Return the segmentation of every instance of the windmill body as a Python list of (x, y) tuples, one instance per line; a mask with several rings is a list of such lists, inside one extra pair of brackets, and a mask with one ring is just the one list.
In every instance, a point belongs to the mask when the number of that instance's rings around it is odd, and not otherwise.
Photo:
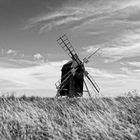
[(62, 35), (57, 41), (58, 43), (65, 51), (70, 57), (71, 59), (72, 60), (65, 64), (64, 64), (61, 70), (61, 79), (57, 82), (55, 83), (57, 90), (57, 97), (62, 96), (66, 96), (71, 98), (76, 97), (82, 97), (83, 95), (83, 89), (84, 83), (88, 93), (90, 94), (88, 87), (85, 80), (86, 77), (88, 81), (94, 90), (99, 93), (99, 88), (95, 81), (94, 80), (85, 69), (84, 64), (85, 63), (87, 63), (89, 58), (99, 50), (99, 49), (97, 50), (91, 55), (87, 58), (84, 58), (83, 61), (80, 60), (72, 45), (68, 39), (66, 35)]
[(64, 64), (61, 70), (61, 83), (63, 83), (63, 81), (66, 79), (62, 78), (70, 71), (71, 71), (72, 76), (65, 81), (64, 83), (65, 84), (61, 84), (62, 90), (60, 92), (60, 96), (76, 97), (80, 97), (83, 96), (83, 84), (84, 76), (83, 65), (78, 66), (76, 70), (74, 69), (73, 68), (74, 63), (77, 63), (74, 61), (69, 61), (68, 63)]

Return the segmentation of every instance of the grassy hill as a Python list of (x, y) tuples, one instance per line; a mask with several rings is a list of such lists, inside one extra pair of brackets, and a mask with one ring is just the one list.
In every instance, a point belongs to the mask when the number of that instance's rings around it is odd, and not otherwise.
[(68, 99), (64, 98), (60, 99), (49, 98), (29, 97), (28, 98), (24, 96), (20, 98), (17, 98), (13, 96), (8, 97), (0, 96), (0, 140), (52, 140), (50, 139), (59, 140), (112, 140), (140, 140), (140, 97), (138, 96), (132, 97), (104, 98), (87, 99), (83, 98), (73, 99)]

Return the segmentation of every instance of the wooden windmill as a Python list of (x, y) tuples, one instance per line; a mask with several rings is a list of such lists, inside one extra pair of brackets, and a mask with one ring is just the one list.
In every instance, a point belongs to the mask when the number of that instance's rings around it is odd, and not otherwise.
[(85, 80), (86, 78), (94, 90), (95, 92), (99, 93), (99, 89), (100, 90), (97, 84), (89, 73), (85, 70), (84, 63), (88, 63), (89, 62), (89, 58), (96, 53), (99, 49), (98, 49), (88, 57), (83, 59), (83, 61), (80, 60), (77, 54), (72, 45), (68, 39), (66, 35), (62, 35), (57, 41), (58, 43), (65, 51), (70, 57), (72, 60), (67, 63), (63, 65), (62, 69), (61, 80), (55, 83), (57, 90), (57, 97), (62, 96), (66, 96), (71, 98), (76, 97), (82, 97), (83, 95), (83, 86), (85, 85), (87, 91), (89, 95), (91, 95), (89, 89)]

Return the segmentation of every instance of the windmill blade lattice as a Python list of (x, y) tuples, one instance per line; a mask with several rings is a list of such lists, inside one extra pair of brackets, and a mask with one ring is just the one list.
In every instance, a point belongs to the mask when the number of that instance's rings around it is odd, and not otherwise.
[(65, 89), (62, 88), (66, 86), (65, 85), (71, 80), (72, 77), (72, 74), (71, 74), (67, 77), (66, 78), (62, 83), (60, 79), (59, 86), (57, 88), (57, 93), (56, 97), (59, 97), (61, 91)]
[(57, 41), (58, 43), (65, 51), (70, 57), (71, 58), (74, 60), (79, 64), (81, 63), (80, 59), (79, 59), (77, 54), (69, 40), (66, 35), (64, 35), (60, 37)]
[(70, 70), (69, 72), (65, 74), (62, 78), (63, 79), (61, 79), (55, 83), (56, 88), (59, 90), (62, 84), (64, 84), (67, 80), (68, 79), (72, 76), (72, 74)]

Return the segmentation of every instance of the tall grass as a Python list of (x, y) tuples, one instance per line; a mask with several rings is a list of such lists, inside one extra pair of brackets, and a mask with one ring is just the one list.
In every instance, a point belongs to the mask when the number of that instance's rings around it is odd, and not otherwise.
[(8, 97), (2, 96), (0, 98), (0, 140), (62, 140), (116, 140), (140, 140), (140, 97), (138, 96), (133, 97), (131, 96), (112, 98), (97, 98), (87, 99), (83, 98), (71, 99), (63, 98), (59, 99), (51, 98), (29, 97), (24, 96), (17, 99), (14, 95)]

